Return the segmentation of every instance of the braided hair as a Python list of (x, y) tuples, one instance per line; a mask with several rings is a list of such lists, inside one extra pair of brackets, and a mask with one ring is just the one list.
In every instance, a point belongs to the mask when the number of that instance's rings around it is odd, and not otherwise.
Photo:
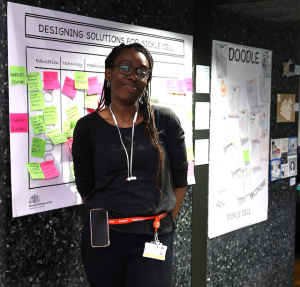
[[(147, 59), (149, 64), (149, 68), (151, 72), (144, 91), (141, 95), (139, 100), (140, 102), (140, 109), (143, 113), (145, 129), (145, 134), (146, 138), (150, 140), (151, 143), (158, 152), (157, 173), (155, 178), (156, 186), (160, 192), (162, 198), (162, 191), (159, 187), (159, 183), (162, 178), (163, 180), (163, 161), (164, 159), (162, 150), (160, 144), (159, 140), (159, 136), (156, 128), (154, 115), (150, 105), (150, 91), (149, 87), (151, 82), (153, 66), (154, 62), (151, 54), (145, 47), (138, 43), (126, 45), (122, 43), (118, 46), (114, 47), (111, 52), (108, 56), (105, 61), (105, 68), (112, 68), (114, 64), (115, 59), (123, 50), (132, 49), (142, 53)], [(97, 109), (95, 110), (98, 111), (109, 106), (111, 103), (111, 90), (108, 86), (108, 81), (104, 78), (104, 84), (100, 101)]]

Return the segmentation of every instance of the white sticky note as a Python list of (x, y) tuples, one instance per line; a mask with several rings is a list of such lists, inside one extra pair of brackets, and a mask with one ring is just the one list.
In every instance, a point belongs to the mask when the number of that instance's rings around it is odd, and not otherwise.
[(292, 177), (291, 179), (290, 177), (290, 186), (292, 186), (296, 184), (296, 177)]
[(208, 159), (209, 141), (208, 139), (201, 139), (195, 141), (195, 165), (202, 165), (207, 164), (209, 163)]
[(210, 67), (208, 66), (196, 65), (196, 93), (209, 93), (210, 83)]
[(196, 102), (195, 109), (195, 130), (202, 130), (209, 129), (209, 111), (210, 103), (208, 102)]

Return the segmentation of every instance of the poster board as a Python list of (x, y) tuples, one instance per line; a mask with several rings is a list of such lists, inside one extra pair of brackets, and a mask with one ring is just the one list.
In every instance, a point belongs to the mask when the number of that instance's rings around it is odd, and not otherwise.
[[(61, 92), (67, 77), (74, 80), (74, 72), (83, 72), (88, 73), (88, 77), (98, 77), (99, 83), (104, 81), (104, 61), (113, 47), (123, 43), (127, 44), (135, 42), (139, 42), (148, 48), (154, 59), (154, 64), (152, 86), (152, 97), (162, 103), (164, 99), (166, 105), (177, 111), (187, 135), (187, 146), (192, 147), (192, 119), (191, 115), (192, 105), (192, 90), (186, 86), (184, 92), (179, 92), (179, 96), (167, 93), (167, 79), (172, 80), (176, 83), (187, 80), (192, 86), (192, 37), (186, 35), (97, 19), (44, 9), (23, 5), (8, 2), (7, 14), (8, 44), (8, 61), (10, 69), (9, 78), (9, 114), (19, 114), (25, 122), (27, 131), (21, 132), (18, 126), (10, 135), (11, 167), (12, 199), (12, 208), (14, 217), (80, 204), (81, 198), (77, 191), (72, 172), (72, 155), (67, 142), (55, 145), (45, 133), (57, 129), (63, 133), (63, 122), (68, 121), (66, 109), (77, 106), (81, 117), (87, 114), (84, 89), (77, 89), (74, 97), (67, 96)], [(30, 118), (43, 115), (43, 109), (33, 110), (30, 103), (30, 95), (25, 79), (25, 84), (12, 85), (11, 81), (13, 75), (11, 67), (24, 67), (25, 74), (32, 73), (39, 73), (43, 85), (45, 85), (44, 72), (51, 71), (56, 72), (60, 87), (49, 90), (41, 89), (46, 107), (56, 107), (57, 123), (46, 125), (47, 131), (37, 134), (33, 130)], [(49, 179), (31, 179), (25, 165), (30, 162), (39, 163), (54, 160), (54, 165), (60, 175)], [(30, 155), (33, 137), (46, 141), (45, 153), (43, 158)], [(175, 99), (179, 104), (173, 105)], [(10, 122), (14, 124), (13, 115)], [(39, 99), (39, 94), (34, 96)], [(13, 124), (9, 127), (13, 130)], [(190, 155), (194, 152), (190, 149)]]
[(267, 219), (268, 203), (269, 152), (270, 95), (272, 52), (256, 48), (243, 46), (214, 40), (212, 51), (211, 96), (209, 174), (209, 196), (208, 237), (212, 238), (263, 221)]

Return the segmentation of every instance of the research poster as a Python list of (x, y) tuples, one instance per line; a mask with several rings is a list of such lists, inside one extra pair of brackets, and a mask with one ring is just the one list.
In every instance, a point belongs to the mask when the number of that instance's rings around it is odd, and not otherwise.
[(209, 167), (209, 238), (213, 238), (227, 233), (262, 221), (267, 220), (268, 202), (269, 160), (270, 104), (272, 56), (272, 52), (253, 47), (249, 47), (218, 41), (213, 41), (212, 50), (211, 89), (210, 142)]
[(186, 133), (186, 143), (189, 156), (189, 178), (194, 180), (193, 168), (192, 115), (192, 37), (186, 35), (80, 16), (8, 2), (7, 14), (8, 44), (10, 136), (11, 160), (12, 206), (14, 217), (80, 204), (81, 200), (74, 181), (72, 150), (72, 135), (78, 119), (93, 111), (97, 106), (102, 90), (105, 69), (104, 62), (113, 47), (122, 43), (128, 44), (136, 42), (143, 44), (151, 53), (154, 59), (151, 101), (155, 104), (165, 105), (176, 111)]

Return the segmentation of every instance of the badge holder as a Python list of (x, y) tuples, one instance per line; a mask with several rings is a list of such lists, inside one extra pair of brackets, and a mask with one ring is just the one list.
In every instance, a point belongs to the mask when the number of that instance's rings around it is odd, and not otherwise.
[(160, 226), (160, 220), (158, 216), (157, 216), (153, 224), (154, 228), (155, 228), (154, 239), (155, 240), (150, 243), (146, 242), (144, 251), (143, 256), (144, 257), (160, 260), (162, 260), (164, 261), (166, 256), (167, 246), (164, 246), (158, 239), (158, 235), (157, 231)]

